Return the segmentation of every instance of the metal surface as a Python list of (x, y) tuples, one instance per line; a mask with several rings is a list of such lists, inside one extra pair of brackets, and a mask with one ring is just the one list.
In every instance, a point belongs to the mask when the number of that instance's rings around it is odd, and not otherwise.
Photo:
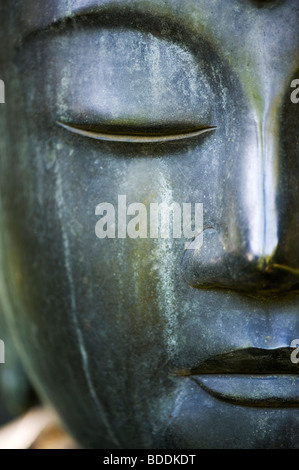
[[(291, 102), (291, 81), (299, 77), (298, 63), (299, 21), (298, 1), (200, 0), (61, 0), (57, 1), (27, 0), (1, 6), (1, 77), (5, 82), (7, 99), (1, 110), (1, 239), (1, 299), (10, 328), (17, 336), (22, 359), (41, 396), (51, 403), (80, 444), (87, 447), (172, 448), (298, 448), (299, 422), (298, 364), (283, 364), (270, 368), (259, 359), (279, 348), (285, 352), (299, 333), (299, 303), (298, 106)], [(127, 203), (140, 202), (146, 205), (156, 202), (204, 203), (203, 247), (199, 250), (186, 249), (184, 239), (98, 239), (95, 235), (95, 207), (102, 202), (117, 204), (118, 195), (127, 195)], [(244, 365), (235, 378), (216, 377), (175, 374), (222, 355), (250, 353), (259, 350), (258, 367)], [(214, 131), (159, 143), (150, 140), (213, 127)], [(108, 136), (110, 141), (93, 139), (94, 134)], [(135, 140), (141, 135), (149, 138), (142, 143)], [(284, 384), (291, 388), (288, 397)]]

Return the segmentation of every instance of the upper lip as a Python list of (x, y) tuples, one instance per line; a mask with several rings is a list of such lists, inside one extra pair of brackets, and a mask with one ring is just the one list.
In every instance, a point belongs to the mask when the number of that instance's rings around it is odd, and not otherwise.
[(175, 375), (188, 376), (214, 374), (244, 374), (248, 375), (281, 374), (298, 374), (298, 365), (292, 363), (290, 356), (294, 348), (286, 347), (272, 349), (250, 348), (240, 349), (217, 355), (208, 358), (197, 364), (185, 369), (177, 370)]

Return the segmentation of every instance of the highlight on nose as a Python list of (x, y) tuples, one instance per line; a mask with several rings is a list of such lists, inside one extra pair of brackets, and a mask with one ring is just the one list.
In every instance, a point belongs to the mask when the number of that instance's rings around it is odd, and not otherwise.
[[(275, 255), (269, 256), (262, 254), (258, 256), (249, 252), (243, 251), (240, 247), (233, 251), (227, 248), (219, 233), (214, 229), (209, 228), (203, 231), (203, 246), (199, 249), (186, 249), (182, 260), (181, 267), (182, 273), (187, 283), (192, 287), (209, 289), (210, 288), (222, 288), (247, 292), (267, 294), (299, 290), (299, 270), (285, 264), (279, 262)], [(197, 243), (195, 239), (192, 243)], [(188, 248), (193, 248), (190, 244)]]

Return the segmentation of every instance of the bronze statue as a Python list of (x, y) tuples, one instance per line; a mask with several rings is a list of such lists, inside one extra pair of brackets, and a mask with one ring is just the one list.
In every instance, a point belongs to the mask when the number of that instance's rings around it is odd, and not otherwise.
[[(298, 1), (218, 0), (122, 0), (23, 0), (1, 6), (1, 78), (5, 84), (5, 102), (0, 108), (1, 125), (0, 220), (1, 301), (5, 317), (29, 375), (43, 400), (53, 405), (67, 428), (83, 446), (101, 448), (298, 448), (299, 416), (298, 364), (291, 361), (292, 341), (299, 336), (299, 304), (298, 105), (291, 100), (292, 82), (298, 79)], [(108, 231), (121, 226), (122, 237), (97, 237), (94, 228), (105, 212), (95, 213), (100, 203), (117, 205), (119, 196), (126, 195), (126, 204), (203, 204), (203, 230), (192, 238), (139, 236), (142, 223), (135, 223), (136, 238), (128, 237), (123, 224), (132, 220), (133, 213), (104, 227)]]

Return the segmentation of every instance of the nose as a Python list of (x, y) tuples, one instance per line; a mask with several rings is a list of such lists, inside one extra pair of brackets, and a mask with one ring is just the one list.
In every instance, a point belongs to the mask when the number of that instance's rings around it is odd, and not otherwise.
[(230, 176), (223, 199), (225, 207), (223, 219), (214, 227), (204, 230), (202, 247), (197, 248), (197, 238), (192, 242), (185, 251), (182, 261), (182, 272), (189, 285), (200, 288), (223, 288), (250, 292), (277, 293), (299, 290), (299, 214), (298, 205), (299, 183), (296, 175), (299, 175), (299, 167), (292, 144), (296, 139), (292, 132), (288, 135), (287, 121), (282, 119), (281, 105), (273, 104), (265, 110), (260, 118), (252, 119), (252, 123), (248, 126), (250, 137), (242, 156), (242, 162), (235, 165), (235, 169)]

